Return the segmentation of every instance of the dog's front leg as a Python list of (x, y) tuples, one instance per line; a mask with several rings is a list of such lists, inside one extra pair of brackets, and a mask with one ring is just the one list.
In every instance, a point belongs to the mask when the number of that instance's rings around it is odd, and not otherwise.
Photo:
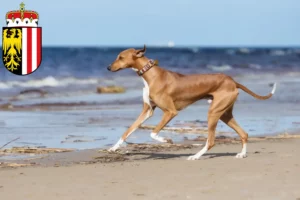
[(153, 110), (154, 112), (155, 107), (152, 108), (152, 107), (145, 103), (144, 102), (144, 106), (142, 111), (138, 118), (136, 120), (126, 131), (115, 145), (108, 150), (111, 151), (116, 151), (129, 136), (132, 133), (145, 121), (153, 115)]

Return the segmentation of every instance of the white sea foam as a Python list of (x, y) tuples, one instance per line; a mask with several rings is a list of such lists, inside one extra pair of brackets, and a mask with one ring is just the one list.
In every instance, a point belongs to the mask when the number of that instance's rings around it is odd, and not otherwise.
[(288, 53), (282, 50), (274, 50), (272, 51), (271, 51), (270, 55), (275, 56), (283, 56), (287, 54)]
[(243, 54), (247, 54), (251, 53), (251, 50), (247, 48), (241, 48), (240, 47), (239, 52)]
[(212, 70), (215, 71), (227, 71), (232, 69), (232, 66), (228, 65), (215, 66), (213, 65), (208, 65), (207, 68)]
[(226, 53), (230, 55), (235, 55), (236, 54), (236, 50), (232, 49), (228, 49), (227, 51), (226, 49)]
[(197, 48), (190, 48), (190, 50), (194, 53), (198, 53), (199, 49)]
[(71, 85), (81, 85), (96, 84), (98, 83), (98, 79), (92, 78), (83, 79), (79, 79), (72, 77), (57, 79), (51, 76), (41, 79), (32, 80), (24, 81), (12, 81), (0, 82), (0, 89), (9, 89), (15, 87), (21, 87), (25, 88), (29, 87), (31, 88), (50, 87), (63, 87)]
[(255, 64), (249, 64), (249, 68), (254, 69), (261, 69), (262, 68), (261, 65)]

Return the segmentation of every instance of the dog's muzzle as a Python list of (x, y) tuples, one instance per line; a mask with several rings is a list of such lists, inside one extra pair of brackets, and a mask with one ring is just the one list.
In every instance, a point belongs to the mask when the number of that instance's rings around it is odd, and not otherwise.
[(111, 66), (110, 64), (107, 68), (108, 71), (111, 71)]

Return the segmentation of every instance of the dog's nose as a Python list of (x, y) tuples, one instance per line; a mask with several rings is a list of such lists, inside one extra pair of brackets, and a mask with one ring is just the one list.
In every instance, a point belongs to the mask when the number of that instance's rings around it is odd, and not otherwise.
[(111, 66), (110, 64), (107, 68), (107, 70), (111, 71)]

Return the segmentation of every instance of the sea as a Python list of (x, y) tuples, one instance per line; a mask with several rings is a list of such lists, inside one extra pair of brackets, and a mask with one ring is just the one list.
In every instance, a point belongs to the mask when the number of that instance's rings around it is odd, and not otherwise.
[[(17, 137), (21, 138), (6, 147), (17, 146), (34, 146), (61, 147), (83, 149), (101, 147), (108, 147), (113, 145), (140, 113), (142, 104), (142, 93), (143, 83), (133, 70), (127, 69), (114, 73), (107, 71), (107, 66), (114, 61), (119, 53), (130, 47), (43, 47), (42, 65), (34, 73), (24, 76), (17, 76), (6, 70), (1, 61), (0, 66), (0, 146)], [(252, 136), (261, 136), (286, 133), (300, 133), (300, 47), (287, 48), (277, 47), (268, 48), (230, 47), (226, 48), (182, 47), (148, 47), (146, 51), (146, 57), (158, 60), (160, 66), (166, 69), (184, 74), (207, 73), (224, 73), (231, 76), (237, 81), (260, 95), (266, 95), (271, 91), (273, 83), (277, 82), (277, 89), (275, 94), (271, 99), (264, 101), (257, 100), (245, 93), (240, 92), (235, 111), (241, 126)], [(209, 104), (204, 100), (183, 112), (170, 122), (170, 126), (180, 123), (185, 125), (187, 121), (200, 120), (205, 124)], [(122, 94), (97, 94), (95, 89), (99, 86), (107, 86), (110, 85), (123, 86), (127, 91)], [(149, 130), (139, 130), (131, 136), (131, 142), (153, 142), (149, 136)], [(181, 141), (186, 137), (197, 137), (197, 135), (179, 135), (175, 133), (163, 133), (177, 141)], [(162, 111), (157, 111), (157, 115), (146, 122), (151, 125), (157, 124), (161, 120)], [(221, 122), (218, 126), (220, 131), (231, 131)]]
[[(269, 75), (278, 78), (283, 75), (289, 75), (299, 80), (300, 64), (300, 48), (202, 48), (198, 47), (182, 48), (170, 48), (148, 47), (146, 55), (148, 58), (157, 59), (160, 66), (170, 70), (182, 73), (225, 73), (232, 76), (241, 76), (248, 77)], [(88, 89), (85, 86), (97, 84), (100, 79), (105, 79), (112, 80), (119, 76), (126, 77), (136, 76), (131, 70), (125, 70), (117, 74), (107, 71), (107, 66), (114, 61), (119, 53), (128, 47), (116, 47), (112, 48), (100, 47), (96, 48), (72, 47), (43, 47), (42, 63), (39, 68), (32, 74), (25, 76), (17, 76), (7, 71), (1, 61), (0, 66), (0, 90), (1, 94), (17, 92), (24, 89), (35, 88), (44, 88), (48, 87), (57, 88), (65, 88), (69, 89), (73, 87), (77, 89)], [(128, 83), (124, 82), (125, 87)]]

